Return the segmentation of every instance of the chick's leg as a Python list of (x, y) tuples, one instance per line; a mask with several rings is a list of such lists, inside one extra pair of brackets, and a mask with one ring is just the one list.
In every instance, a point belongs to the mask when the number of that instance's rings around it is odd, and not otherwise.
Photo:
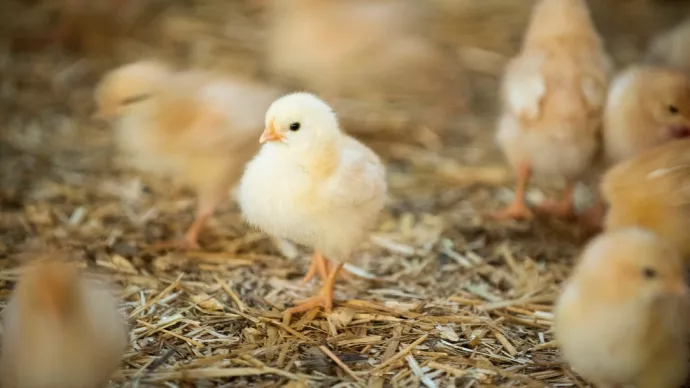
[(328, 278), (328, 264), (326, 260), (321, 253), (315, 251), (312, 260), (311, 265), (307, 273), (303, 279), (302, 278), (302, 283), (305, 284), (309, 282), (314, 276), (318, 272), (319, 276), (324, 280)]
[(540, 212), (563, 218), (571, 218), (574, 214), (574, 207), (573, 205), (575, 182), (567, 182), (566, 186), (560, 199), (555, 201), (549, 200), (543, 202), (536, 206)]
[(183, 238), (159, 243), (154, 245), (154, 249), (165, 249), (169, 248), (184, 249), (200, 249), (198, 242), (200, 233), (208, 220), (211, 217), (219, 203), (226, 199), (228, 190), (227, 186), (220, 186), (210, 191), (200, 192), (197, 207), (196, 216), (193, 222), (186, 232)]
[(490, 217), (498, 220), (511, 219), (530, 219), (533, 215), (531, 211), (527, 206), (525, 197), (527, 186), (532, 174), (532, 170), (530, 166), (524, 163), (522, 163), (517, 166), (517, 181), (514, 199), (507, 207), (500, 211), (496, 212), (490, 214)]
[(324, 283), (318, 295), (298, 302), (295, 306), (285, 310), (284, 314), (287, 316), (291, 316), (293, 314), (308, 311), (317, 307), (323, 307), (325, 311), (329, 313), (332, 311), (334, 286), (338, 275), (343, 265), (342, 263), (338, 263), (334, 268), (330, 269), (327, 278), (324, 279)]

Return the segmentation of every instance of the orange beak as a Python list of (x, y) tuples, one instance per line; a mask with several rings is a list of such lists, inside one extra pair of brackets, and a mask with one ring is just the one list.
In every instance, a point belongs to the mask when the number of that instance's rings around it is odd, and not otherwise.
[(284, 135), (283, 135), (276, 130), (272, 119), (269, 125), (263, 132), (259, 140), (260, 143), (265, 143), (269, 141), (281, 141), (284, 139)]

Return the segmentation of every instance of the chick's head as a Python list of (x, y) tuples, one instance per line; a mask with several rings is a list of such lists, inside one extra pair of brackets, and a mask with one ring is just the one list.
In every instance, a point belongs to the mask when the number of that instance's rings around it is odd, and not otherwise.
[(670, 139), (690, 137), (690, 80), (683, 73), (667, 70), (663, 70), (658, 73), (658, 77), (647, 87), (651, 88), (645, 97), (649, 102), (647, 106), (654, 119), (659, 125), (662, 131), (664, 131), (663, 136)]
[(663, 300), (682, 298), (686, 299), (689, 293), (688, 287), (685, 280), (683, 263), (680, 254), (667, 242), (648, 230), (634, 227), (609, 232), (595, 239), (587, 248), (582, 258), (581, 270), (596, 273), (597, 282), (602, 286), (601, 282), (607, 282), (611, 292), (606, 293), (602, 298), (627, 299), (633, 298), (640, 301), (653, 303)]
[(106, 74), (96, 87), (94, 95), (97, 110), (93, 116), (100, 119), (114, 119), (124, 114), (129, 107), (151, 97), (158, 87), (160, 87), (171, 74), (170, 67), (155, 61), (140, 61), (120, 67)]
[(260, 142), (272, 146), (284, 147), (293, 152), (308, 152), (323, 146), (331, 145), (339, 139), (341, 135), (337, 118), (330, 106), (312, 94), (300, 92), (284, 96), (275, 101), (269, 108), (266, 114), (265, 121), (266, 128), (260, 138)]

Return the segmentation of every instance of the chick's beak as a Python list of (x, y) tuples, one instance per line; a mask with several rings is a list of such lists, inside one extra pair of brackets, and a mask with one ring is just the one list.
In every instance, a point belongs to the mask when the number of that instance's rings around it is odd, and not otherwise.
[(269, 125), (263, 132), (259, 140), (260, 143), (265, 143), (269, 141), (281, 141), (284, 139), (284, 135), (278, 132), (275, 127), (272, 120)]

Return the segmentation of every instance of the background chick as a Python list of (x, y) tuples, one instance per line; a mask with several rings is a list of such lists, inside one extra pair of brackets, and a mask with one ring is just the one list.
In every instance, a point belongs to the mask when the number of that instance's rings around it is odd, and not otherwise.
[(101, 285), (94, 281), (85, 279), (73, 265), (56, 260), (42, 261), (27, 265), (3, 314), (5, 331), (3, 341), (2, 355), (0, 359), (0, 382), (3, 387), (24, 388), (46, 387), (63, 388), (93, 388), (105, 384), (120, 362), (127, 345), (126, 324), (117, 307), (117, 300)]
[(591, 242), (584, 252), (556, 305), (555, 334), (564, 358), (576, 372), (602, 387), (620, 386), (633, 384), (638, 388), (678, 388), (684, 381), (688, 371), (687, 324), (690, 296), (684, 277), (683, 263), (677, 251), (664, 240), (647, 230), (636, 228), (626, 228), (601, 235)]
[(514, 200), (505, 210), (492, 214), (496, 218), (530, 218), (532, 212), (525, 206), (525, 191), (532, 175), (550, 179), (565, 179), (566, 187), (561, 201), (540, 204), (541, 210), (560, 216), (572, 215), (573, 188), (576, 182), (589, 167), (598, 148), (600, 117), (606, 98), (608, 73), (611, 66), (600, 39), (592, 23), (586, 3), (582, 0), (542, 0), (535, 6), (520, 54), (508, 63), (502, 85), (503, 113), (498, 125), (497, 140), (507, 159), (517, 172), (517, 186)]
[[(426, 104), (437, 108), (424, 124), (438, 131), (447, 118), (464, 105), (457, 79), (458, 69), (434, 43), (425, 36), (424, 25), (426, 21), (424, 6), (407, 1), (379, 0), (354, 0), (345, 2), (336, 0), (274, 0), (266, 2), (268, 10), (267, 43), (267, 66), (271, 73), (300, 87), (318, 93), (335, 106), (350, 109), (353, 105), (343, 99), (374, 102), (383, 101), (401, 102), (413, 98), (417, 105)], [(352, 131), (362, 131), (362, 125), (352, 125)]]
[(682, 254), (690, 258), (690, 239), (686, 238), (690, 227), (690, 140), (685, 139), (667, 143), (644, 152), (615, 166), (603, 176), (601, 191), (604, 199), (609, 206), (604, 223), (605, 230), (614, 230), (631, 226), (640, 226), (651, 230), (672, 242)]
[(642, 151), (670, 140), (690, 136), (690, 79), (682, 72), (656, 67), (634, 66), (618, 74), (612, 83), (605, 110), (603, 139), (606, 158), (609, 163), (614, 164), (637, 154)]
[(387, 190), (384, 167), (376, 154), (358, 141), (340, 131), (336, 115), (326, 103), (309, 93), (296, 93), (282, 97), (273, 103), (266, 114), (266, 129), (261, 137), (262, 149), (248, 165), (239, 188), (239, 201), (244, 215), (249, 224), (256, 226), (272, 235), (314, 248), (315, 252), (311, 268), (304, 280), (310, 279), (317, 271), (324, 279), (323, 288), (318, 295), (286, 310), (288, 315), (320, 306), (331, 312), (334, 283), (344, 261), (350, 260), (353, 252), (368, 234), (384, 205)]
[(106, 76), (106, 84), (98, 87), (100, 94), (115, 95), (114, 101), (128, 101), (126, 108), (120, 115), (119, 122), (116, 126), (118, 145), (123, 152), (133, 156), (140, 169), (171, 177), (178, 182), (194, 189), (198, 197), (196, 217), (182, 240), (158, 244), (158, 247), (175, 246), (185, 248), (197, 248), (200, 231), (219, 203), (227, 197), (229, 189), (240, 177), (245, 164), (258, 150), (258, 137), (261, 131), (263, 114), (278, 93), (273, 89), (238, 77), (218, 76), (200, 71), (189, 71), (162, 76), (154, 84), (160, 86), (152, 93), (144, 95), (138, 87), (128, 88), (129, 84), (138, 85), (139, 73), (116, 70), (115, 80)]
[(676, 68), (690, 75), (690, 18), (654, 39), (647, 54), (647, 61), (654, 64)]

